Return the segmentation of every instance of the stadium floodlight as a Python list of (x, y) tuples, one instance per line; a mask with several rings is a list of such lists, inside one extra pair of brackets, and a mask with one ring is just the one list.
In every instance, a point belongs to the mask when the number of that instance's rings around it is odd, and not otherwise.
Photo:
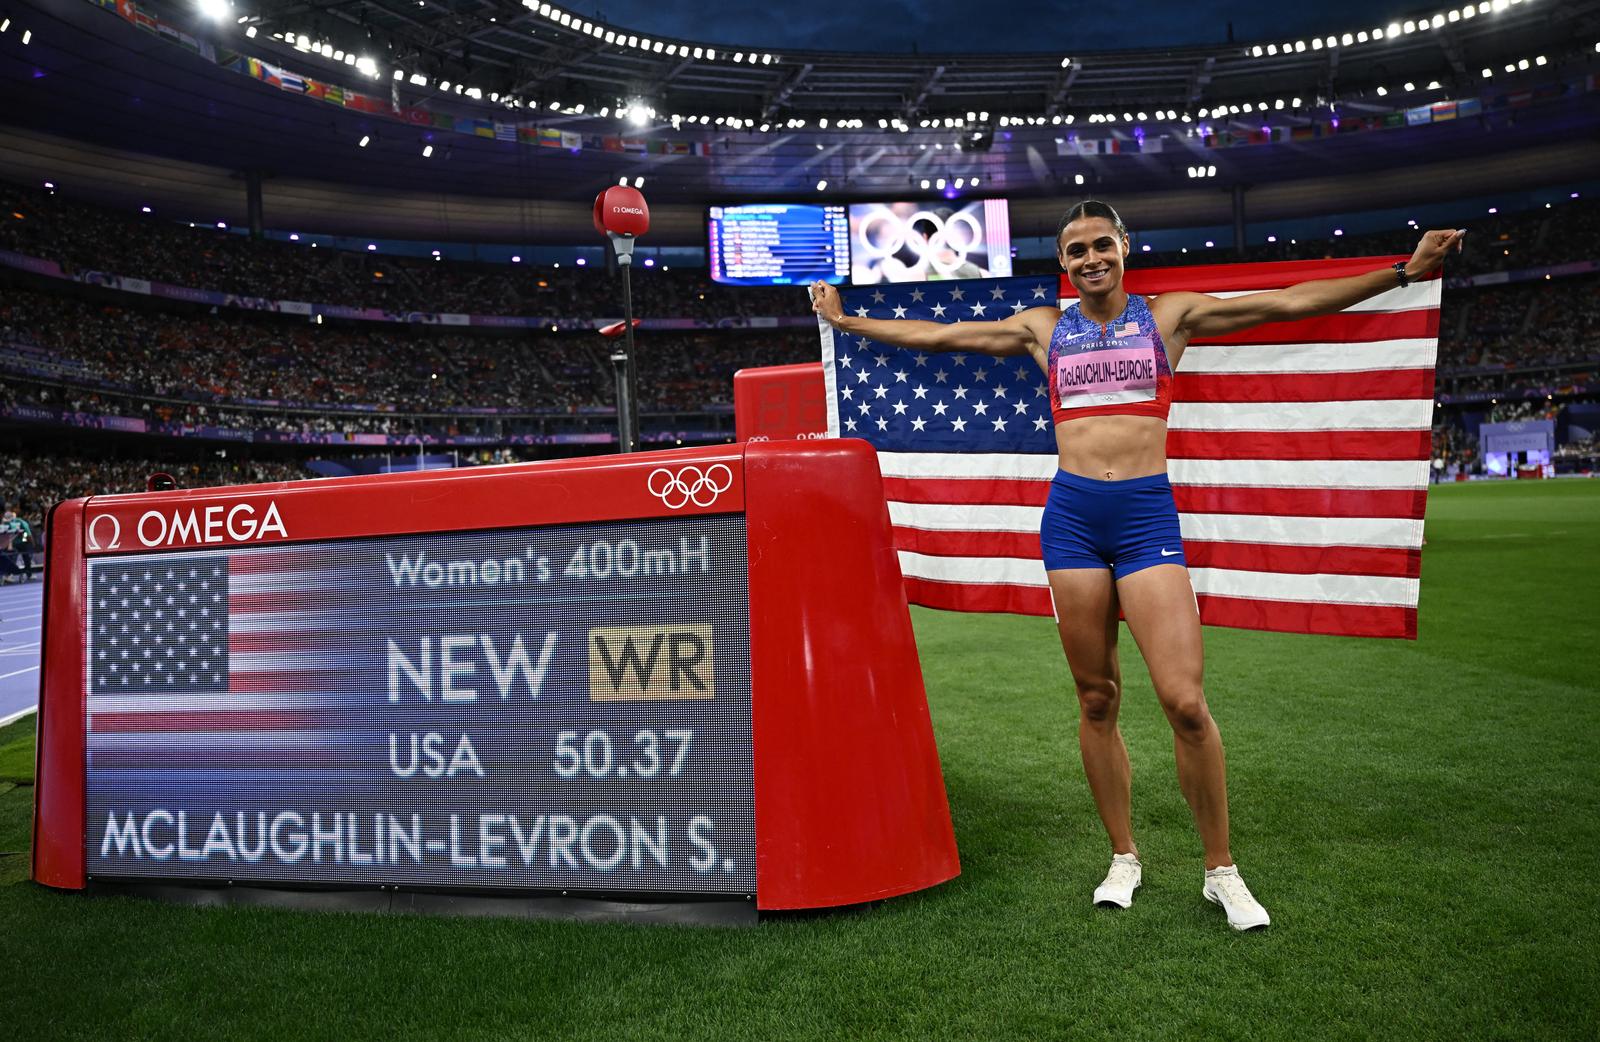
[(920, 188), (927, 191), (931, 186), (931, 182), (925, 178), (920, 181)]
[(1211, 177), (1216, 176), (1217, 168), (1213, 165), (1211, 165), (1206, 168), (1206, 176)]
[(152, 208), (147, 205), (141, 206), (141, 212), (148, 214), (152, 212)]
[(1538, 66), (1545, 66), (1547, 63), (1547, 58), (1543, 55), (1535, 57), (1535, 64)]
[(246, 28), (245, 33), (246, 37), (253, 40), (257, 35), (258, 31), (256, 26), (251, 25)]
[(1388, 92), (1387, 88), (1381, 85), (1376, 88), (1375, 93), (1380, 97), (1387, 96)]
[(290, 233), (289, 237), (288, 237), (290, 241), (299, 241), (299, 233)]
[(769, 65), (774, 61), (774, 55), (767, 53), (762, 55), (762, 64)]
[(977, 177), (970, 178), (969, 186), (975, 188), (979, 186), (979, 178)]
[(1266, 239), (1267, 243), (1274, 243), (1277, 241), (1277, 237), (1274, 235), (1268, 235)]
[(634, 187), (641, 190), (644, 185), (644, 179), (641, 175), (634, 178)]
[(433, 147), (430, 143), (423, 147), (422, 154), (424, 158), (432, 157), (431, 156), (433, 152)]
[(820, 179), (817, 183), (816, 190), (820, 192), (825, 191), (828, 186), (828, 181), (825, 179)]
[(1490, 68), (1485, 67), (1481, 71), (1482, 78), (1486, 79), (1491, 78), (1493, 74)]
[(428, 81), (426, 76), (420, 73), (413, 73), (410, 77), (408, 82), (413, 85), (427, 87)]
[(364, 134), (360, 139), (358, 143), (358, 147), (365, 148), (369, 144), (371, 139), (369, 135)]
[(1081, 185), (1085, 184), (1085, 176), (1081, 173), (1075, 174), (1074, 181), (1076, 185)]
[(1527, 58), (1517, 61), (1517, 68), (1520, 70), (1525, 71), (1530, 68), (1530, 64)]
[(213, 21), (220, 21), (229, 16), (231, 5), (227, 0), (197, 0), (196, 7), (202, 16)]
[(1431, 80), (1427, 86), (1427, 90), (1437, 90), (1442, 89), (1438, 80)]
[(1414, 92), (1416, 88), (1414, 82), (1408, 81), (1404, 84), (1403, 89), (1407, 92)]
[(707, 48), (706, 53), (706, 60), (715, 60), (716, 56), (715, 50), (711, 48)]

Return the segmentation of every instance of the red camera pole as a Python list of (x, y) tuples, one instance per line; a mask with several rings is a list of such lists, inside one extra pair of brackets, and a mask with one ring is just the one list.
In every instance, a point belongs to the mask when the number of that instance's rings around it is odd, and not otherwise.
[(637, 403), (637, 386), (633, 329), (635, 325), (631, 293), (631, 265), (635, 238), (648, 230), (649, 222), (648, 206), (637, 189), (617, 186), (604, 190), (595, 200), (593, 216), (595, 228), (610, 238), (623, 274), (625, 319), (622, 325), (622, 342), (614, 347), (610, 356), (614, 372), (617, 400), (620, 453), (636, 452), (640, 443), (640, 428)]

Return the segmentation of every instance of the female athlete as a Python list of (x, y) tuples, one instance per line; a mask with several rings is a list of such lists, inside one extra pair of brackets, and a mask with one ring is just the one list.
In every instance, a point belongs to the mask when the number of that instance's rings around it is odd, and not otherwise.
[(820, 282), (812, 286), (813, 311), (840, 331), (916, 350), (1032, 356), (1047, 375), (1059, 460), (1040, 528), (1042, 551), (1063, 645), (1080, 704), (1079, 742), (1087, 780), (1113, 851), (1110, 869), (1093, 902), (1128, 908), (1143, 877), (1130, 817), (1130, 764), (1117, 721), (1122, 689), (1116, 649), (1119, 608), (1148, 667), (1160, 704), (1173, 730), (1179, 784), (1196, 822), (1205, 853), (1204, 898), (1223, 906), (1230, 926), (1240, 930), (1266, 926), (1271, 919), (1241, 878), (1231, 855), (1223, 747), (1203, 692), (1202, 630), (1184, 555), (1165, 454), (1172, 376), (1190, 339), (1224, 335), (1262, 324), (1331, 314), (1433, 271), (1461, 242), (1464, 231), (1427, 231), (1408, 262), (1357, 276), (1306, 282), (1281, 290), (1228, 298), (1174, 291), (1150, 299), (1129, 295), (1122, 286), (1129, 234), (1113, 207), (1090, 200), (1070, 208), (1057, 230), (1058, 260), (1080, 297), (1066, 308), (1036, 307), (999, 321), (949, 323), (868, 319), (845, 314), (836, 289)]

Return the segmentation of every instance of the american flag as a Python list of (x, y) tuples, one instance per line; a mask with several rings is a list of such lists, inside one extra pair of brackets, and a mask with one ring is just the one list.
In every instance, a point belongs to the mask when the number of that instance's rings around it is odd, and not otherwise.
[[(1176, 373), (1168, 441), (1169, 468), (1203, 623), (1253, 629), (1415, 639), (1441, 282), (1432, 280), (1386, 292), (1333, 316), (1263, 326), (1222, 338), (1192, 341)], [(877, 447), (909, 601), (943, 609), (1053, 614), (1038, 539), (1039, 521), (1057, 458), (1045, 379), (1032, 358), (907, 351), (821, 327), (830, 434), (865, 438)], [(846, 312), (873, 318), (979, 321), (1006, 317), (1030, 307), (1068, 304), (1075, 291), (1061, 275), (852, 288), (843, 293)], [(1400, 257), (1130, 270), (1125, 283), (1132, 294), (1188, 290), (1231, 296), (1375, 270)]]
[(88, 674), (90, 690), (96, 695), (181, 691), (187, 695), (227, 691), (229, 676), (227, 608), (228, 564), (226, 557), (214, 556), (200, 559), (186, 558), (128, 566), (114, 564), (96, 568), (92, 576), (90, 618), (94, 649)]

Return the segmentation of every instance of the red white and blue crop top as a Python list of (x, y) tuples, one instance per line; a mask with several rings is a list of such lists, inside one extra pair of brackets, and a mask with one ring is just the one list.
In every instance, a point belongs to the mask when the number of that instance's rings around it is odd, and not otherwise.
[(1166, 350), (1148, 303), (1143, 296), (1129, 295), (1125, 310), (1113, 323), (1101, 324), (1083, 316), (1076, 301), (1064, 309), (1052, 333), (1048, 355), (1048, 381), (1052, 413), (1055, 423), (1089, 416), (1118, 414), (1150, 416), (1166, 420), (1170, 409), (1172, 373)]

